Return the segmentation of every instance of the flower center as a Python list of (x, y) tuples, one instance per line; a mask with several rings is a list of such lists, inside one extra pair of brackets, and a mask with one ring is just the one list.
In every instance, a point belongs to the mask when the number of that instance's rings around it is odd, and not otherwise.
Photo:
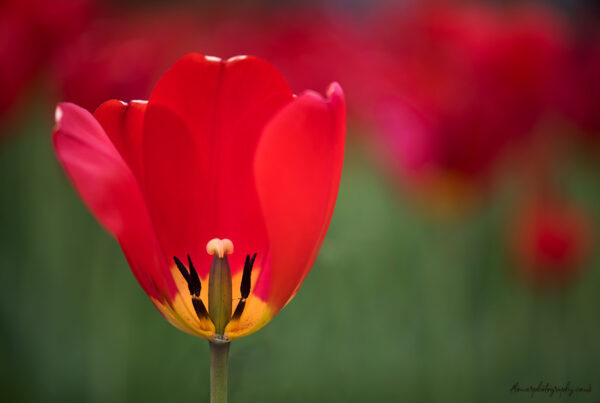
[(191, 257), (187, 254), (189, 270), (176, 256), (174, 260), (181, 274), (187, 282), (193, 305), (197, 315), (200, 320), (206, 319), (211, 320), (215, 327), (216, 335), (224, 336), (225, 328), (230, 321), (239, 319), (243, 313), (251, 288), (251, 273), (257, 254), (246, 255), (240, 287), (241, 297), (232, 316), (232, 277), (227, 255), (232, 254), (234, 250), (232, 240), (214, 238), (207, 243), (206, 248), (207, 253), (214, 256), (211, 266), (209, 276), (208, 311), (200, 297), (201, 282), (192, 262)]

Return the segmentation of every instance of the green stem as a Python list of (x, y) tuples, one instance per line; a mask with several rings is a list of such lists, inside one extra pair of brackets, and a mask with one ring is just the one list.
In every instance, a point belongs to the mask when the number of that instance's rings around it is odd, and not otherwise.
[(221, 344), (209, 342), (210, 348), (210, 403), (227, 403), (227, 377), (228, 365), (229, 347), (230, 343), (225, 343)]

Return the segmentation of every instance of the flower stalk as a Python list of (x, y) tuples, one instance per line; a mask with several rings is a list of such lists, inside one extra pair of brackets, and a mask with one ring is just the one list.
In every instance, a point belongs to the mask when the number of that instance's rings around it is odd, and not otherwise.
[(227, 403), (227, 389), (229, 348), (230, 342), (222, 343), (209, 342), (210, 350), (210, 403)]

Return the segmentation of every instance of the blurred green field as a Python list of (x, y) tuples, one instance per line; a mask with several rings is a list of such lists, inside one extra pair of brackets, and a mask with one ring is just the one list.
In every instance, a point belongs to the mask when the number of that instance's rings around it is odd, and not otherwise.
[[(503, 244), (509, 197), (500, 197), (484, 208), (463, 219), (439, 221), (402, 199), (355, 141), (348, 145), (341, 189), (331, 227), (317, 262), (295, 299), (264, 330), (232, 344), (230, 367), (230, 402), (439, 402), (600, 401), (600, 269), (597, 251), (580, 277), (565, 291), (537, 293), (514, 277)], [(208, 402), (208, 343), (178, 331), (160, 316), (136, 282), (116, 242), (105, 233), (86, 210), (63, 173), (51, 149), (51, 110), (31, 114), (18, 134), (0, 149), (1, 194), (0, 199), (0, 299), (0, 400), (11, 402)], [(574, 167), (569, 176), (569, 191), (593, 209), (597, 225), (600, 197), (597, 176), (584, 167)], [(542, 381), (557, 385), (592, 386), (592, 392), (560, 397), (509, 392), (517, 380), (522, 387)]]

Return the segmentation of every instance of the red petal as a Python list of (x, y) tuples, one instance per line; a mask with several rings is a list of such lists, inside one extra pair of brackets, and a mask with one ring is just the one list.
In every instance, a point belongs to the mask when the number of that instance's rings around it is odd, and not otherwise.
[(136, 277), (147, 294), (158, 299), (165, 294), (171, 296), (175, 289), (161, 254), (139, 187), (133, 174), (98, 122), (88, 111), (73, 104), (63, 103), (58, 106), (56, 112), (56, 128), (54, 134), (54, 146), (59, 159), (81, 197), (97, 219), (120, 243)]
[(142, 126), (147, 104), (147, 101), (132, 101), (128, 104), (121, 101), (111, 100), (103, 103), (95, 112), (94, 116), (103, 128), (113, 144), (136, 177), (139, 183), (142, 176)]
[(166, 255), (183, 257), (187, 253), (191, 254), (201, 277), (208, 273), (211, 261), (205, 250), (206, 242), (213, 238), (230, 238), (234, 244), (234, 253), (230, 258), (233, 275), (241, 268), (246, 254), (257, 252), (264, 259), (267, 247), (267, 238), (260, 207), (256, 193), (252, 167), (256, 146), (266, 122), (293, 97), (285, 81), (273, 67), (264, 61), (251, 57), (239, 57), (225, 61), (196, 54), (191, 54), (181, 59), (161, 78), (150, 98), (144, 123), (143, 146), (143, 158), (145, 174), (145, 188), (150, 212), (155, 229)]
[(342, 89), (334, 82), (328, 89), (328, 101), (312, 91), (304, 93), (279, 112), (266, 128), (258, 148), (255, 163), (255, 171), (258, 194), (263, 208), (269, 240), (271, 258), (270, 263), (261, 274), (254, 293), (269, 303), (273, 315), (278, 312), (295, 293), (312, 266), (325, 235), (333, 212), (341, 175), (345, 137), (345, 103)]

